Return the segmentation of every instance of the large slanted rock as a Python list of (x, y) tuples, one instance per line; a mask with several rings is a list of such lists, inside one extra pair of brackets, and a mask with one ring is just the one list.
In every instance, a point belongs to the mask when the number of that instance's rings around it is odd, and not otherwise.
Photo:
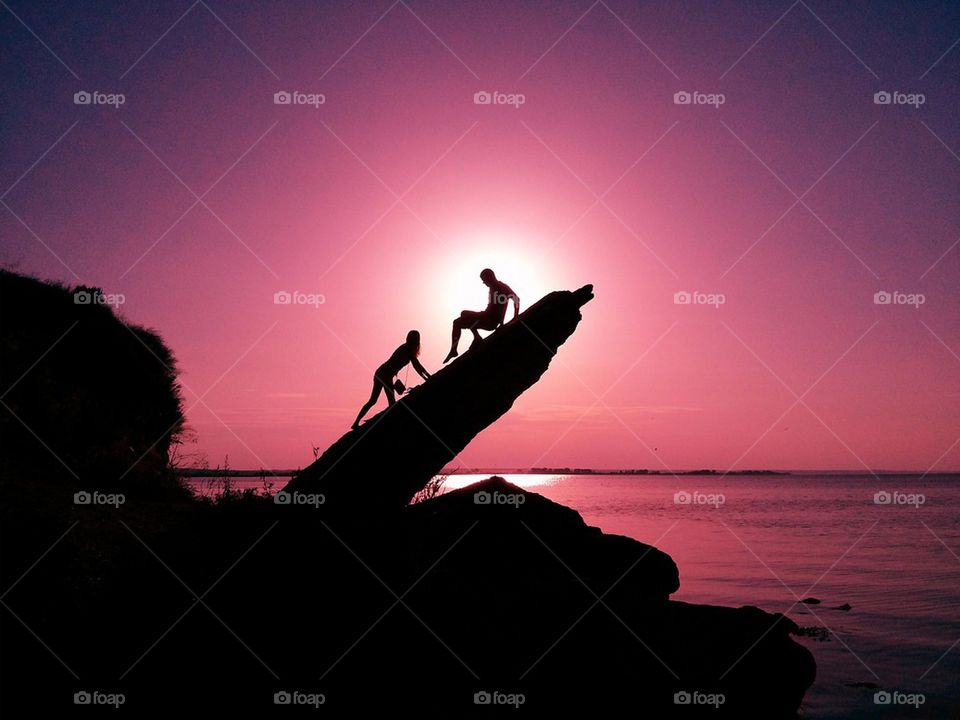
[(559, 347), (573, 333), (581, 318), (580, 308), (593, 297), (591, 284), (577, 290), (552, 292), (489, 337), (433, 375), (431, 379), (353, 431), (348, 432), (286, 486), (288, 492), (322, 493), (330, 507), (361, 508), (403, 506), (480, 432), (508, 411), (516, 399), (542, 376)]

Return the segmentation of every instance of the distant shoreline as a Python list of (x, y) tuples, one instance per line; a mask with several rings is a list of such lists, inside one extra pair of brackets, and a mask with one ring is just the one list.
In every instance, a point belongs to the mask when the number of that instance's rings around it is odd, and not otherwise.
[[(632, 476), (746, 476), (772, 477), (804, 475), (815, 476), (848, 476), (923, 475), (930, 477), (960, 474), (960, 471), (925, 472), (917, 470), (877, 470), (872, 473), (864, 470), (796, 470), (790, 471), (755, 469), (745, 470), (723, 471), (712, 469), (676, 470), (569, 468), (565, 467), (555, 468), (536, 467), (532, 468), (462, 468), (441, 470), (438, 475), (565, 475)], [(302, 469), (225, 469), (181, 468), (174, 471), (177, 476), (188, 478), (218, 478), (231, 477), (250, 478), (273, 477), (293, 477)]]
[[(786, 471), (762, 470), (739, 470), (726, 472), (710, 469), (670, 471), (666, 470), (628, 469), (556, 468), (535, 467), (531, 468), (462, 468), (441, 470), (439, 475), (473, 475), (496, 474), (523, 475), (617, 475), (630, 476), (661, 475), (673, 476), (687, 475), (776, 476), (793, 474)], [(291, 477), (300, 471), (291, 469), (271, 470), (260, 469), (256, 470), (187, 468), (176, 469), (176, 474), (182, 477), (195, 477), (199, 478), (210, 477)]]

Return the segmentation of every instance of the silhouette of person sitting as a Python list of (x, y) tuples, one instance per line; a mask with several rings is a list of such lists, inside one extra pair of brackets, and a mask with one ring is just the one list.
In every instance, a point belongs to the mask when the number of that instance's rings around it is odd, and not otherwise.
[[(352, 426), (354, 430), (358, 428), (362, 418), (377, 401), (382, 390), (386, 393), (388, 405), (392, 406), (395, 402), (394, 378), (404, 366), (410, 363), (421, 377), (425, 380), (432, 376), (424, 368), (417, 358), (420, 353), (420, 335), (418, 331), (412, 330), (407, 334), (405, 343), (399, 346), (386, 361), (377, 368), (374, 374), (373, 388), (369, 399), (361, 408), (355, 421)], [(401, 385), (400, 391), (404, 390)]]
[(487, 267), (480, 274), (480, 278), (489, 289), (489, 296), (487, 308), (482, 311), (463, 311), (459, 317), (453, 321), (452, 340), (451, 350), (443, 362), (447, 362), (458, 356), (458, 346), (462, 329), (470, 329), (475, 337), (470, 347), (482, 341), (477, 330), (484, 330), (493, 331), (503, 325), (508, 303), (512, 299), (514, 306), (514, 320), (519, 313), (519, 298), (507, 284), (497, 279), (493, 271)]

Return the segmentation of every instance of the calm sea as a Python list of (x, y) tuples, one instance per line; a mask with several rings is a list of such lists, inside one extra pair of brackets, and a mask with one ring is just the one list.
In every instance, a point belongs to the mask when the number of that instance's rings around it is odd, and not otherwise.
[[(681, 586), (674, 600), (731, 606), (754, 605), (771, 612), (784, 612), (810, 634), (799, 640), (813, 652), (818, 665), (818, 679), (806, 697), (802, 713), (808, 718), (960, 718), (960, 476), (858, 475), (713, 476), (508, 475), (510, 481), (579, 511), (589, 525), (655, 545), (673, 557), (680, 569)], [(446, 480), (447, 489), (462, 487), (487, 476), (454, 475)], [(261, 487), (260, 480), (240, 479), (234, 487)], [(810, 596), (821, 601), (814, 606), (797, 602)], [(194, 481), (206, 493), (212, 489), (205, 481)]]

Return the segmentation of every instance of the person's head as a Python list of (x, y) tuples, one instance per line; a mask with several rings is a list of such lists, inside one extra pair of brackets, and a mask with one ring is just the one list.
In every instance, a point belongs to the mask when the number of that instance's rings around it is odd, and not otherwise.
[(416, 330), (410, 330), (406, 337), (406, 345), (414, 350), (414, 354), (418, 356), (420, 353), (420, 347), (421, 343), (420, 338), (420, 333)]
[(496, 277), (492, 269), (486, 268), (480, 272), (480, 277), (484, 284), (488, 286), (492, 285), (492, 283), (496, 281)]

